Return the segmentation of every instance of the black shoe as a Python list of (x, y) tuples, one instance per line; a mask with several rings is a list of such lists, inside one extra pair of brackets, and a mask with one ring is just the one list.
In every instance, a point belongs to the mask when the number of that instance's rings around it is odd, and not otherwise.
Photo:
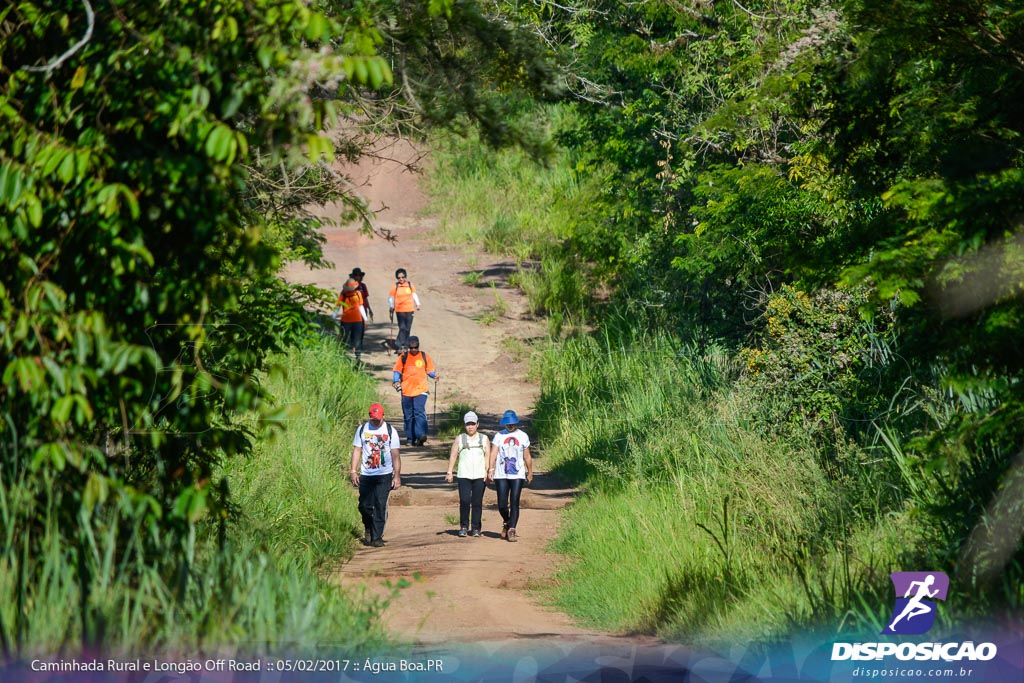
[(369, 530), (365, 530), (363, 538), (362, 537), (361, 541), (364, 546), (369, 546), (371, 542), (371, 534)]
[(370, 545), (372, 547), (383, 547), (385, 544), (383, 540), (381, 539), (376, 539), (372, 541), (371, 540)]
[(417, 446), (422, 447), (425, 445), (427, 440), (426, 437), (420, 437), (417, 441)]

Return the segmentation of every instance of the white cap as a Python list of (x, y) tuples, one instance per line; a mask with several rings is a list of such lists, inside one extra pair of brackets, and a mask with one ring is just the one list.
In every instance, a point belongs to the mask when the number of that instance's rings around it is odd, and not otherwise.
[(464, 419), (464, 423), (471, 423), (471, 422), (475, 423), (479, 422), (477, 414), (472, 411), (470, 411), (465, 414)]

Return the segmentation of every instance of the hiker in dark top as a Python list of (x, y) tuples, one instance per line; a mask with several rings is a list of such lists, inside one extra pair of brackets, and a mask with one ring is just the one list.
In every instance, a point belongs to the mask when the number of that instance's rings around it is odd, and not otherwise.
[(363, 304), (366, 311), (369, 322), (373, 322), (373, 311), (369, 302), (368, 289), (364, 281), (365, 272), (357, 267), (352, 270), (349, 277), (357, 282), (363, 298)]

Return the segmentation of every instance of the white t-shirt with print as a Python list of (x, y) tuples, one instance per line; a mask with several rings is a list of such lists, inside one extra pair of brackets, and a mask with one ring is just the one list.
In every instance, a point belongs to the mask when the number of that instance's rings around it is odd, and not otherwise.
[(511, 433), (503, 430), (494, 435), (492, 442), (499, 449), (496, 457), (494, 479), (526, 479), (526, 469), (523, 455), (525, 449), (530, 446), (530, 440), (526, 433), (521, 430), (517, 429)]
[(381, 426), (375, 429), (370, 422), (363, 423), (356, 431), (353, 441), (352, 447), (362, 447), (362, 453), (360, 471), (362, 475), (375, 476), (385, 475), (393, 473), (392, 449), (399, 450), (400, 442), (396, 429), (383, 420)]

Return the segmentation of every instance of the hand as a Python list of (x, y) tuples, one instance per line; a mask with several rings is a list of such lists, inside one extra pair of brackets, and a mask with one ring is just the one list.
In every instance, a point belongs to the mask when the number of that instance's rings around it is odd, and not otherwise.
[(435, 373), (433, 379), (435, 382), (439, 380), (440, 378), (439, 374)]
[(453, 482), (453, 473), (451, 472), (447, 472), (445, 476), (445, 478), (446, 482), (450, 484), (451, 483)]
[(401, 487), (401, 483), (400, 474), (396, 473), (393, 476), (393, 478), (391, 486), (391, 490), (396, 490)]
[(374, 321), (374, 317), (372, 312), (368, 312), (369, 322), (373, 322)]
[(401, 390), (401, 383), (400, 381), (396, 381), (392, 383), (393, 388), (397, 391)]
[(359, 474), (360, 473), (356, 472), (354, 473), (350, 473), (350, 480), (353, 485), (357, 487), (358, 487), (359, 483)]
[(526, 479), (527, 484), (531, 484), (533, 480), (533, 476), (532, 472), (528, 472)]

